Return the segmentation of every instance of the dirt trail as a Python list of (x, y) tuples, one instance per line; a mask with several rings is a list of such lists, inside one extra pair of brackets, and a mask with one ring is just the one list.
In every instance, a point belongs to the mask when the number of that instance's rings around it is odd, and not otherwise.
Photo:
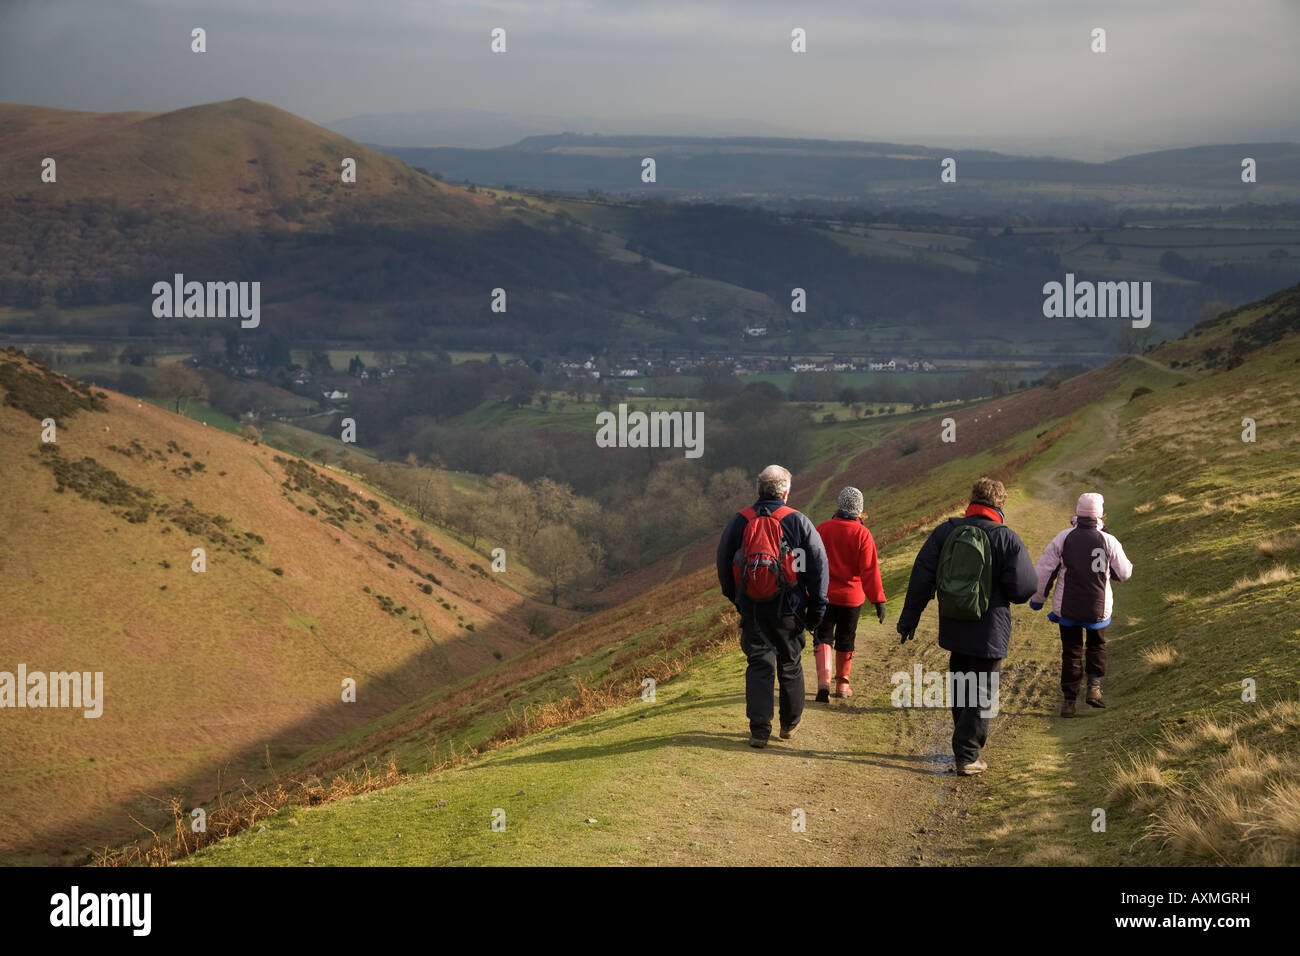
[(1079, 492), (1074, 490), (1086, 477), (1090, 470), (1100, 465), (1111, 453), (1118, 439), (1120, 402), (1116, 401), (1093, 407), (1094, 417), (1086, 419), (1082, 426), (1087, 429), (1092, 439), (1084, 449), (1072, 452), (1059, 466), (1045, 468), (1031, 477), (1029, 488), (1032, 492), (1027, 503), (1032, 507), (1046, 505), (1055, 507), (1064, 504), (1072, 507)]
[[(883, 659), (885, 646), (898, 644), (893, 628), (873, 619), (860, 625), (854, 682), (861, 692), (854, 698), (815, 703), (816, 681), (810, 654), (805, 656), (806, 701), (802, 724), (792, 740), (772, 739), (763, 751), (748, 747), (743, 695), (744, 661), (738, 650), (713, 678), (705, 707), (693, 716), (710, 729), (685, 732), (675, 739), (640, 787), (643, 796), (660, 806), (681, 807), (694, 823), (683, 832), (676, 820), (666, 819), (649, 837), (668, 849), (665, 863), (769, 865), (914, 865), (922, 861), (926, 828), (936, 808), (948, 802), (954, 779), (943, 773), (950, 764), (946, 711), (892, 708), (878, 693), (898, 665)], [(926, 650), (926, 667), (937, 666), (941, 651)]]

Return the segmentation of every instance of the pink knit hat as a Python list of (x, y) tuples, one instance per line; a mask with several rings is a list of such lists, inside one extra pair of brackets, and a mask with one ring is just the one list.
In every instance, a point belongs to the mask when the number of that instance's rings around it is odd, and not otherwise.
[(1102, 495), (1098, 493), (1084, 493), (1077, 499), (1076, 516), (1081, 517), (1101, 518), (1104, 513), (1104, 500)]

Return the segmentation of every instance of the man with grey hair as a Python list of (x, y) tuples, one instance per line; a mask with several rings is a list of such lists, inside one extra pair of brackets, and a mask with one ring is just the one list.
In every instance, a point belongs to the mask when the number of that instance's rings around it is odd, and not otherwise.
[(801, 723), (805, 693), (801, 655), (805, 645), (804, 629), (815, 629), (827, 609), (828, 567), (821, 537), (807, 517), (786, 504), (791, 484), (790, 471), (778, 465), (768, 465), (758, 476), (757, 502), (735, 515), (724, 530), (717, 552), (717, 572), (722, 591), (741, 613), (741, 647), (749, 661), (746, 671), (746, 710), (750, 725), (750, 746), (765, 747), (772, 731), (774, 680), (780, 684), (780, 738), (789, 740)]

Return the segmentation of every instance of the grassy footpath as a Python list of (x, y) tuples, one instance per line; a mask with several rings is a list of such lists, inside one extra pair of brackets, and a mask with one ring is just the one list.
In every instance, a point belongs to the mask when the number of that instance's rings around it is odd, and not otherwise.
[[(901, 715), (882, 701), (849, 701), (809, 708), (802, 731), (790, 742), (775, 741), (763, 752), (749, 749), (742, 696), (744, 660), (738, 650), (701, 665), (688, 676), (658, 688), (655, 702), (637, 701), (486, 755), (467, 766), (426, 776), (413, 783), (311, 809), (291, 808), (265, 822), (265, 831), (245, 832), (183, 862), (203, 865), (548, 864), (902, 863), (917, 853), (916, 833), (945, 789), (941, 763), (923, 745), (933, 722), (931, 714)], [(493, 811), (504, 810), (505, 832), (492, 831)], [(804, 811), (806, 832), (793, 830), (795, 810)]]

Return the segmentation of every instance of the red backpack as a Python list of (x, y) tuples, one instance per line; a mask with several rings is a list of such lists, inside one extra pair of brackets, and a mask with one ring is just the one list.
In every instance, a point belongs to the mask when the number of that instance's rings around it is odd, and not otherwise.
[(783, 505), (773, 510), (763, 507), (760, 512), (751, 506), (738, 513), (747, 519), (742, 543), (733, 560), (733, 573), (738, 592), (742, 590), (753, 603), (764, 603), (774, 600), (795, 585), (797, 579), (792, 551), (784, 536), (781, 520), (796, 509)]

